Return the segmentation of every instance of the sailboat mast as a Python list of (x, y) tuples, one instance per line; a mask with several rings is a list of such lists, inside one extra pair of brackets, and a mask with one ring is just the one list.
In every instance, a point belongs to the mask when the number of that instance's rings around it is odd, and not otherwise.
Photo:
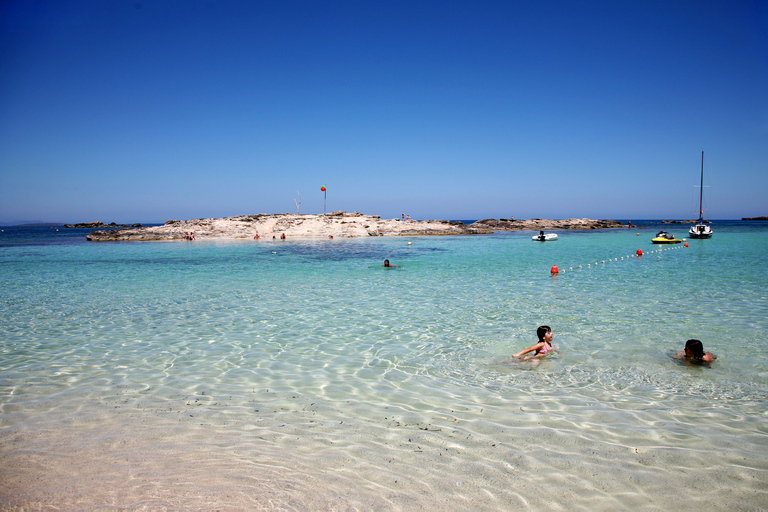
[(702, 196), (703, 194), (703, 159), (704, 153), (702, 150), (701, 167), (701, 172), (700, 193), (700, 213), (699, 222), (700, 224), (703, 220)]

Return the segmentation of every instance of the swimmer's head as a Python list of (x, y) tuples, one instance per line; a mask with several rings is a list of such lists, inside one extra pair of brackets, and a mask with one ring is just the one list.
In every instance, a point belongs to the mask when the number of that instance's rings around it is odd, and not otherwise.
[(697, 359), (702, 359), (704, 356), (704, 352), (703, 345), (701, 341), (696, 339), (689, 339), (686, 343), (685, 348), (685, 352), (687, 357), (691, 357)]
[(551, 332), (551, 328), (549, 326), (543, 325), (537, 328), (537, 336), (539, 340), (540, 341), (544, 341), (544, 336), (549, 332)]

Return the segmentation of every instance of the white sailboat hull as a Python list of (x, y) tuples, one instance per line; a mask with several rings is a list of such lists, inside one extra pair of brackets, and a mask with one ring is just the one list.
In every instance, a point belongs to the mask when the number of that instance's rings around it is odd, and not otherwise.
[(701, 172), (699, 192), (699, 218), (697, 224), (693, 226), (689, 229), (689, 234), (691, 238), (698, 239), (707, 239), (713, 236), (713, 232), (712, 228), (703, 222), (703, 165), (704, 153), (702, 150), (701, 165)]
[(689, 229), (690, 238), (703, 239), (710, 238), (713, 234), (713, 230), (708, 226), (704, 224), (696, 224)]

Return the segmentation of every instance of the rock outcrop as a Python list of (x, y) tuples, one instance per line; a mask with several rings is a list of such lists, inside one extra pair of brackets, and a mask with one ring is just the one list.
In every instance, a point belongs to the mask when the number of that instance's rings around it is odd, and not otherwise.
[(192, 233), (195, 240), (216, 239), (253, 239), (257, 236), (261, 239), (279, 239), (283, 234), (288, 238), (346, 238), (371, 236), (424, 235), (456, 235), (488, 233), (492, 230), (478, 226), (468, 226), (460, 222), (433, 220), (422, 221), (393, 219), (383, 219), (379, 216), (365, 215), (359, 212), (351, 212), (336, 211), (332, 213), (319, 215), (281, 214), (267, 214), (247, 215), (215, 219), (170, 220), (161, 226), (148, 226), (143, 228), (93, 231), (86, 238), (91, 241), (106, 241), (131, 240), (142, 241), (165, 240), (189, 240)]
[(498, 231), (503, 230), (513, 231), (526, 230), (552, 230), (557, 229), (566, 230), (581, 229), (579, 230), (592, 229), (620, 228), (624, 226), (620, 221), (610, 220), (598, 220), (585, 218), (556, 220), (536, 218), (531, 220), (513, 219), (486, 219), (478, 221), (470, 225)]
[(622, 228), (621, 222), (609, 220), (576, 219), (558, 220), (536, 219), (529, 220), (486, 219), (468, 225), (459, 221), (382, 219), (377, 215), (365, 215), (359, 212), (336, 211), (332, 213), (319, 215), (279, 214), (267, 214), (247, 215), (215, 219), (169, 220), (164, 225), (125, 229), (92, 231), (86, 238), (91, 241), (133, 241), (240, 239), (280, 239), (283, 234), (288, 238), (346, 238), (372, 236), (462, 235), (491, 233), (495, 231), (509, 230), (578, 229)]

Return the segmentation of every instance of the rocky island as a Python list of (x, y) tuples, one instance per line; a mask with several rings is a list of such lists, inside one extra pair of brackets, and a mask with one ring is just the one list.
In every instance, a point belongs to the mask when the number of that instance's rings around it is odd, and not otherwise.
[(535, 219), (529, 220), (487, 219), (468, 224), (456, 221), (383, 219), (377, 215), (365, 215), (359, 212), (336, 211), (328, 214), (309, 215), (293, 214), (268, 214), (246, 215), (215, 219), (169, 220), (164, 225), (110, 230), (99, 230), (89, 233), (86, 238), (90, 241), (151, 241), (196, 239), (201, 240), (226, 239), (279, 239), (283, 234), (287, 238), (349, 238), (371, 236), (461, 235), (486, 234), (502, 230), (585, 229), (616, 228), (622, 227), (621, 222), (609, 220), (575, 219), (559, 220)]

